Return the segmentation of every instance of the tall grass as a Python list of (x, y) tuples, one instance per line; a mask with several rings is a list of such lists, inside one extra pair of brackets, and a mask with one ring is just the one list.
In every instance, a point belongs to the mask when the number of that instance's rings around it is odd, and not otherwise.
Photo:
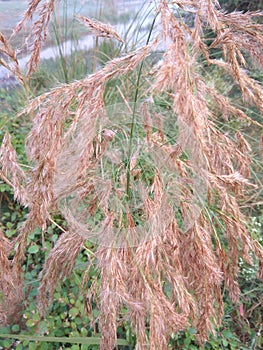
[[(172, 1), (160, 0), (156, 5), (154, 19), (145, 45), (129, 52), (124, 44), (123, 51), (100, 69), (80, 80), (62, 84), (29, 101), (17, 117), (26, 116), (32, 120), (32, 127), (26, 141), (26, 156), (31, 168), (24, 168), (19, 162), (9, 134), (5, 135), (1, 148), (1, 178), (14, 188), (14, 198), (28, 209), (28, 214), (15, 239), (10, 241), (1, 231), (0, 250), (0, 290), (2, 295), (0, 307), (1, 323), (7, 324), (18, 311), (24, 297), (22, 265), (26, 258), (28, 235), (40, 226), (44, 237), (48, 221), (60, 212), (67, 222), (43, 266), (38, 298), (38, 308), (44, 316), (53, 295), (57, 284), (72, 273), (77, 256), (88, 240), (94, 242), (94, 252), (100, 279), (92, 282), (87, 299), (88, 309), (97, 302), (100, 313), (101, 349), (113, 349), (117, 344), (117, 326), (128, 319), (136, 336), (136, 349), (166, 349), (172, 334), (191, 326), (196, 329), (196, 338), (202, 343), (221, 321), (224, 313), (223, 294), (225, 289), (234, 303), (239, 303), (240, 290), (237, 282), (240, 258), (252, 265), (254, 255), (259, 261), (258, 275), (262, 278), (263, 251), (258, 241), (253, 238), (247, 230), (245, 217), (239, 207), (248, 195), (258, 190), (250, 173), (253, 157), (252, 149), (240, 130), (236, 130), (234, 137), (220, 128), (216, 117), (227, 125), (232, 118), (247, 126), (262, 129), (261, 123), (247, 115), (244, 108), (235, 106), (228, 97), (206, 81), (203, 70), (214, 66), (231, 78), (236, 89), (240, 92), (244, 106), (251, 105), (261, 114), (263, 109), (263, 91), (260, 83), (251, 77), (249, 63), (263, 69), (263, 45), (262, 26), (252, 21), (262, 13), (224, 13), (216, 1)], [(14, 30), (13, 37), (33, 18), (32, 31), (28, 39), (31, 44), (31, 54), (26, 75), (21, 70), (11, 42), (1, 35), (1, 63), (11, 71), (23, 87), (27, 89), (29, 76), (38, 68), (41, 47), (48, 34), (47, 28), (53, 16), (56, 0), (32, 0), (22, 20)], [(95, 37), (104, 37), (124, 42), (114, 28), (92, 19), (81, 16), (81, 20)], [(182, 16), (175, 16), (176, 11), (194, 14), (194, 26), (187, 25)], [(104, 103), (109, 89), (120, 103), (108, 106)], [(213, 35), (209, 42), (205, 34), (208, 28)], [(152, 64), (157, 51), (160, 58), (156, 64)], [(88, 271), (83, 283), (88, 283)]]

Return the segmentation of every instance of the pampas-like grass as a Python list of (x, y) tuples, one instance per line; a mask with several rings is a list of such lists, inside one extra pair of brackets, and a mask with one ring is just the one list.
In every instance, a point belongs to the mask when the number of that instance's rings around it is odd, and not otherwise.
[(40, 0), (31, 0), (29, 3), (28, 8), (23, 17), (23, 18), (17, 25), (14, 29), (11, 38), (18, 34), (23, 28), (27, 22), (31, 22), (33, 20), (33, 16), (36, 15), (37, 17), (32, 26), (32, 31), (26, 40), (27, 45), (30, 49), (31, 53), (29, 60), (27, 64), (27, 76), (29, 77), (31, 73), (35, 71), (39, 64), (40, 58), (40, 51), (43, 43), (46, 39), (48, 30), (48, 26), (52, 17), (54, 13), (55, 6), (56, 0), (48, 0), (44, 1)]
[(10, 44), (3, 34), (0, 31), (0, 44), (1, 42), (0, 51), (1, 54), (0, 59), (0, 64), (4, 67), (15, 76), (18, 81), (24, 88), (26, 87), (25, 83), (25, 79), (19, 67), (19, 65), (16, 52), (15, 51), (11, 46)]
[(114, 27), (109, 24), (105, 24), (98, 21), (94, 19), (90, 19), (83, 16), (78, 16), (79, 21), (84, 23), (86, 26), (95, 36), (107, 38), (114, 38), (121, 42), (123, 42), (123, 41), (120, 37), (116, 31)]
[(15, 322), (19, 321), (19, 316), (18, 312), (21, 311), (21, 301), (23, 297), (23, 284), (22, 273), (21, 269), (17, 269), (13, 268), (12, 263), (8, 258), (13, 248), (14, 243), (9, 241), (3, 234), (2, 230), (0, 230), (0, 262), (1, 266), (0, 277), (0, 293), (1, 297), (0, 310), (1, 315), (0, 318), (0, 324), (11, 324)]
[[(263, 112), (262, 86), (248, 75), (246, 54), (250, 55), (254, 64), (262, 66), (263, 37), (261, 25), (253, 23), (253, 17), (262, 13), (223, 13), (216, 1), (171, 1), (161, 0), (157, 9), (161, 22), (160, 35), (147, 45), (109, 62), (101, 69), (82, 80), (59, 86), (29, 102), (19, 115), (26, 114), (32, 118), (32, 128), (26, 142), (27, 156), (34, 169), (24, 173), (18, 165), (8, 136), (4, 139), (1, 150), (1, 178), (13, 186), (16, 199), (29, 208), (29, 213), (16, 239), (16, 252), (12, 264), (8, 261), (10, 243), (0, 240), (1, 290), (8, 303), (13, 297), (13, 283), (21, 283), (21, 266), (26, 248), (28, 234), (38, 226), (45, 232), (46, 222), (54, 211), (61, 211), (70, 226), (60, 237), (44, 265), (39, 290), (39, 307), (43, 313), (58, 283), (71, 272), (78, 254), (88, 236), (83, 235), (83, 225), (67, 208), (61, 209), (60, 200), (74, 193), (78, 201), (88, 200), (85, 209), (89, 215), (94, 215), (98, 209), (103, 213), (100, 235), (95, 253), (100, 274), (99, 288), (90, 288), (88, 299), (99, 300), (100, 311), (101, 349), (108, 350), (116, 347), (117, 331), (121, 307), (125, 307), (137, 340), (136, 349), (167, 349), (170, 335), (191, 325), (197, 329), (197, 337), (202, 343), (221, 321), (223, 314), (222, 287), (223, 282), (233, 302), (238, 302), (240, 293), (237, 281), (239, 256), (251, 263), (251, 252), (260, 260), (259, 276), (262, 277), (263, 252), (258, 242), (254, 241), (246, 229), (245, 218), (239, 209), (239, 200), (244, 197), (248, 188), (254, 186), (250, 177), (251, 149), (244, 137), (237, 131), (235, 141), (218, 129), (208, 101), (213, 100), (227, 121), (230, 116), (261, 126), (236, 107), (224, 95), (207, 85), (200, 73), (200, 61), (220, 67), (230, 74), (239, 87), (245, 102), (253, 105)], [(137, 224), (128, 200), (125, 207), (116, 212), (108, 205), (113, 182), (101, 180), (99, 190), (97, 179), (91, 177), (115, 138), (116, 130), (108, 128), (99, 134), (96, 123), (107, 116), (103, 95), (107, 82), (113, 78), (128, 75), (137, 69), (154, 50), (158, 43), (166, 44), (161, 64), (145, 73), (147, 85), (144, 93), (151, 97), (141, 105), (145, 144), (158, 146), (162, 154), (179, 174), (181, 197), (179, 208), (184, 220), (193, 224), (184, 232), (166, 195), (162, 169), (156, 169), (148, 187), (140, 186), (143, 197), (142, 213), (149, 220), (155, 218), (157, 224), (153, 236), (130, 247), (129, 238), (136, 233)], [(54, 1), (32, 1), (23, 19), (13, 33), (17, 33), (41, 5), (40, 17), (33, 25), (31, 38), (33, 43), (28, 69), (28, 75), (38, 66), (40, 49), (54, 8)], [(165, 95), (172, 107), (173, 123), (177, 122), (181, 148), (168, 140), (163, 129), (164, 116), (151, 111), (147, 104), (160, 94)], [(198, 216), (194, 215), (195, 207), (189, 199), (191, 195), (187, 182), (191, 183), (193, 171), (205, 181), (208, 190), (207, 201)], [(86, 18), (79, 17), (96, 36), (109, 37), (121, 40), (114, 29)], [(129, 185), (123, 185), (123, 176), (128, 175), (140, 178), (142, 172), (138, 168), (138, 158), (129, 159), (126, 172), (120, 176), (117, 196), (123, 189), (129, 200)], [(195, 26), (191, 28), (173, 13), (171, 4), (177, 4), (181, 9), (195, 13)], [(22, 81), (16, 58), (3, 37), (4, 52), (15, 64), (12, 70), (18, 81)], [(216, 208), (216, 218), (223, 229), (224, 245), (220, 240), (208, 209), (210, 205)], [(126, 246), (116, 247), (113, 237), (115, 230), (124, 226), (128, 235), (123, 238)], [(1, 306), (1, 322), (8, 322), (15, 310)], [(209, 48), (203, 34), (204, 28), (210, 28), (216, 35)], [(221, 48), (223, 53), (220, 59), (210, 59), (210, 48)], [(134, 99), (121, 94), (132, 115)], [(179, 156), (192, 145), (192, 158), (188, 161)], [(185, 126), (191, 130), (193, 137), (191, 143), (184, 135)], [(18, 292), (18, 299), (24, 296)], [(84, 280), (87, 284), (88, 272)]]
[(44, 315), (48, 306), (48, 302), (53, 299), (53, 295), (58, 282), (59, 281), (66, 277), (69, 277), (74, 267), (75, 261), (79, 252), (83, 246), (84, 241), (83, 238), (76, 233), (64, 232), (60, 237), (56, 245), (50, 253), (48, 258), (46, 261), (42, 271), (42, 282), (39, 291), (40, 296), (38, 304), (41, 314)]

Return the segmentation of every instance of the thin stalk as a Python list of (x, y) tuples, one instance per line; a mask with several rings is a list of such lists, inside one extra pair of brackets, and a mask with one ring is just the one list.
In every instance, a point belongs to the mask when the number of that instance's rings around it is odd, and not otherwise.
[[(58, 47), (60, 60), (61, 65), (63, 74), (64, 76), (65, 83), (68, 83), (69, 81), (68, 77), (66, 61), (64, 56), (63, 53), (61, 45), (62, 45), (63, 38), (62, 37), (62, 42), (59, 35), (60, 25), (57, 20), (57, 18), (58, 17), (54, 16), (54, 21), (53, 28), (55, 36), (56, 43)], [(59, 13), (58, 11), (58, 15), (59, 17)]]
[[(128, 161), (126, 175), (127, 179), (126, 186), (126, 193), (127, 199), (130, 199), (130, 183), (131, 179), (130, 166), (131, 161), (132, 145), (134, 131), (135, 125), (135, 120), (136, 108), (138, 99), (140, 83), (141, 76), (144, 63), (144, 59), (140, 65), (135, 90), (135, 95), (134, 99), (132, 115), (132, 119), (130, 133), (129, 145), (128, 154)], [(146, 43), (146, 45), (148, 45), (151, 37), (155, 22), (158, 15), (158, 12), (155, 16), (150, 29)]]
[[(99, 53), (98, 47), (99, 49), (99, 37), (97, 36), (95, 36), (94, 46), (94, 50), (93, 65), (93, 71), (94, 73), (97, 71), (98, 51)], [(102, 10), (102, 5), (99, 1), (98, 4), (98, 6), (96, 11), (98, 14), (98, 18), (101, 18)]]
[[(139, 16), (139, 15), (144, 7), (146, 2), (143, 2), (143, 3), (139, 9), (136, 13), (128, 28), (125, 33), (124, 38), (124, 43), (122, 43), (121, 45), (121, 49), (123, 44), (124, 45), (125, 42), (126, 43), (128, 35), (131, 30), (133, 26), (133, 25), (137, 20)], [(126, 48), (126, 45), (125, 46)]]
[(97, 70), (97, 66), (98, 50), (98, 36), (95, 37), (94, 50), (93, 65), (93, 72), (95, 73)]

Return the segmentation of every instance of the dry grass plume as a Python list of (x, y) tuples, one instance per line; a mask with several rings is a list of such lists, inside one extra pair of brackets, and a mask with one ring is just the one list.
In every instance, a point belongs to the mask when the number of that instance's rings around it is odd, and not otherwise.
[[(109, 61), (103, 68), (79, 81), (59, 86), (31, 100), (19, 115), (28, 115), (32, 121), (32, 127), (26, 142), (26, 153), (32, 169), (25, 172), (18, 165), (9, 135), (5, 136), (1, 149), (0, 177), (14, 188), (15, 199), (28, 207), (29, 213), (18, 233), (14, 258), (10, 260), (11, 243), (0, 232), (0, 290), (5, 299), (0, 307), (1, 323), (7, 323), (16, 310), (5, 306), (13, 304), (13, 298), (22, 300), (20, 272), (27, 246), (27, 236), (39, 226), (45, 235), (47, 222), (54, 212), (59, 212), (68, 220), (68, 230), (62, 233), (44, 265), (39, 290), (39, 308), (43, 314), (51, 299), (58, 282), (71, 274), (77, 256), (86, 240), (93, 237), (93, 231), (83, 235), (83, 225), (59, 203), (73, 192), (79, 200), (86, 200), (86, 212), (91, 216), (99, 209), (103, 216), (99, 238), (105, 237), (107, 244), (100, 239), (95, 254), (100, 275), (99, 287), (89, 290), (89, 298), (99, 299), (100, 317), (99, 325), (102, 336), (101, 350), (113, 349), (116, 345), (117, 326), (121, 320), (121, 309), (124, 305), (137, 338), (136, 349), (166, 349), (171, 335), (191, 325), (196, 328), (198, 339), (203, 343), (223, 318), (222, 283), (235, 304), (239, 302), (240, 290), (237, 282), (239, 257), (252, 264), (251, 253), (260, 261), (259, 276), (262, 277), (263, 250), (246, 229), (246, 220), (238, 204), (254, 185), (250, 175), (251, 148), (242, 134), (237, 131), (234, 140), (217, 127), (216, 116), (212, 113), (210, 101), (214, 102), (227, 123), (229, 115), (262, 129), (261, 123), (252, 120), (243, 110), (233, 106), (227, 97), (207, 84), (201, 73), (200, 65), (218, 66), (231, 76), (242, 95), (244, 103), (254, 105), (262, 114), (263, 106), (263, 90), (261, 85), (249, 76), (249, 56), (256, 67), (262, 67), (263, 38), (262, 25), (253, 23), (254, 16), (262, 16), (262, 13), (224, 13), (214, 0), (190, 1), (172, 1), (160, 0), (156, 9), (160, 23), (157, 37), (145, 46)], [(172, 123), (177, 123), (179, 136), (183, 141), (185, 126), (194, 134), (194, 158), (198, 160), (201, 154), (205, 164), (204, 169), (180, 157), (182, 151), (167, 139), (162, 124), (164, 116), (151, 112), (146, 103), (142, 105), (145, 144), (158, 146), (177, 172), (181, 190), (180, 212), (187, 223), (194, 221), (187, 231), (183, 232), (172, 207), (167, 201), (161, 169), (157, 169), (148, 188), (144, 189), (143, 214), (149, 221), (156, 216), (155, 236), (134, 246), (116, 247), (110, 240), (116, 229), (125, 223), (127, 232), (132, 236), (138, 228), (128, 201), (127, 207), (115, 213), (109, 205), (109, 198), (113, 190), (111, 182), (101, 178), (99, 183), (92, 175), (115, 138), (116, 130), (108, 129), (99, 134), (96, 126), (100, 118), (107, 118), (104, 94), (107, 83), (117, 77), (130, 76), (155, 50), (158, 44), (165, 47), (160, 65), (145, 74), (144, 100), (151, 104), (157, 96), (165, 96), (171, 105)], [(30, 37), (31, 51), (27, 74), (31, 74), (38, 66), (41, 47), (47, 35), (48, 26), (53, 14), (55, 1), (32, 0), (22, 20), (13, 32), (15, 36), (38, 10), (38, 18), (33, 23)], [(208, 191), (207, 202), (198, 217), (194, 217), (195, 208), (189, 199), (191, 192), (186, 185), (193, 171), (205, 178)], [(0, 36), (1, 50), (11, 62), (12, 66), (2, 58), (0, 62), (12, 72), (20, 83), (24, 82), (15, 53), (4, 37)], [(96, 21), (80, 16), (79, 18), (94, 35), (123, 41), (115, 29)], [(194, 14), (194, 26), (190, 27), (181, 18), (174, 15), (171, 4)], [(140, 178), (137, 157), (129, 161), (130, 176)], [(208, 27), (214, 34), (213, 42), (208, 46), (204, 33)], [(220, 58), (211, 58), (211, 48), (223, 50)], [(134, 98), (122, 95), (124, 102), (132, 110)], [(217, 221), (222, 226), (223, 245), (216, 231)], [(120, 175), (119, 192), (129, 190)], [(216, 208), (216, 217), (212, 219), (208, 209), (210, 205)], [(19, 291), (14, 295), (14, 284), (19, 286)]]

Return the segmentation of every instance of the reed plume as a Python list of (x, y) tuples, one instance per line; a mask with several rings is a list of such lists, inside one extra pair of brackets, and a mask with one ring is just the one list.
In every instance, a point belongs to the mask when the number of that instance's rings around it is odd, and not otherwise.
[[(77, 256), (85, 241), (96, 241), (97, 268), (100, 272), (99, 287), (89, 290), (89, 298), (99, 299), (101, 340), (101, 350), (114, 349), (117, 339), (117, 325), (122, 322), (121, 310), (124, 305), (137, 340), (136, 349), (166, 349), (171, 335), (192, 325), (196, 330), (199, 341), (204, 342), (223, 318), (223, 284), (234, 304), (239, 302), (240, 291), (237, 281), (239, 268), (238, 260), (241, 256), (251, 265), (253, 253), (259, 261), (259, 276), (262, 277), (263, 250), (246, 229), (246, 219), (239, 204), (248, 191), (256, 188), (250, 175), (250, 167), (253, 161), (250, 146), (240, 131), (236, 131), (234, 140), (217, 126), (217, 117), (211, 110), (211, 100), (227, 122), (230, 116), (259, 128), (262, 124), (253, 120), (241, 109), (233, 105), (227, 96), (207, 84), (200, 67), (206, 65), (219, 67), (232, 77), (242, 96), (244, 102), (253, 105), (262, 113), (263, 92), (261, 84), (249, 76), (249, 55), (256, 66), (261, 68), (263, 44), (262, 25), (253, 23), (253, 18), (261, 13), (223, 13), (217, 1), (172, 1), (160, 0), (156, 9), (160, 22), (157, 36), (145, 46), (109, 61), (103, 68), (79, 81), (59, 86), (33, 99), (18, 116), (27, 115), (32, 119), (32, 128), (26, 142), (27, 157), (33, 169), (25, 173), (16, 165), (14, 152), (7, 135), (1, 147), (1, 178), (14, 186), (16, 199), (29, 208), (29, 213), (16, 238), (17, 246), (12, 264), (8, 261), (9, 244), (0, 243), (1, 283), (8, 275), (8, 281), (3, 293), (9, 301), (13, 296), (12, 281), (16, 278), (22, 283), (16, 271), (20, 271), (29, 233), (39, 226), (45, 234), (47, 220), (58, 211), (67, 220), (68, 230), (62, 233), (44, 265), (39, 290), (39, 307), (44, 313), (58, 283), (72, 271)], [(129, 110), (127, 120), (116, 125), (117, 116), (111, 120), (103, 97), (108, 81), (133, 74), (138, 78), (137, 92), (128, 97), (123, 95), (122, 112)], [(34, 42), (28, 68), (28, 75), (37, 67), (42, 40), (47, 34), (47, 26), (53, 12), (54, 1), (32, 1), (23, 19), (16, 29), (16, 34), (42, 3), (40, 19), (33, 23), (32, 38)], [(136, 132), (138, 127), (144, 157), (155, 151), (158, 156), (154, 168), (149, 171), (149, 179), (145, 179), (140, 154), (131, 152), (132, 139)], [(107, 167), (102, 168), (103, 160), (110, 159), (112, 165), (118, 164), (118, 152), (111, 154), (114, 145), (120, 145), (127, 144), (128, 163), (118, 166), (118, 176), (109, 179), (104, 175)], [(95, 36), (110, 37), (122, 41), (116, 31), (102, 24), (81, 16), (80, 20), (84, 22)], [(161, 63), (149, 70), (143, 64), (155, 51), (159, 44), (164, 48)], [(193, 28), (174, 14), (172, 4), (184, 11), (193, 13), (195, 19)], [(201, 182), (205, 189), (206, 201), (196, 204), (194, 195)], [(139, 208), (130, 205), (134, 190), (140, 188), (141, 203)], [(155, 101), (164, 96), (168, 106), (166, 110), (157, 111)], [(141, 104), (138, 98), (141, 71), (145, 77)], [(213, 42), (208, 46), (204, 33), (208, 27), (214, 34)], [(170, 138), (165, 127), (167, 121), (169, 130), (177, 134), (177, 143)], [(222, 57), (215, 59), (211, 57), (211, 50), (217, 48)], [(9, 309), (2, 312), (4, 323), (14, 311)], [(96, 214), (101, 216), (100, 223), (92, 226)], [(218, 222), (223, 233), (217, 234)], [(187, 159), (183, 157), (184, 152), (189, 154)], [(138, 122), (136, 115), (142, 115)]]

